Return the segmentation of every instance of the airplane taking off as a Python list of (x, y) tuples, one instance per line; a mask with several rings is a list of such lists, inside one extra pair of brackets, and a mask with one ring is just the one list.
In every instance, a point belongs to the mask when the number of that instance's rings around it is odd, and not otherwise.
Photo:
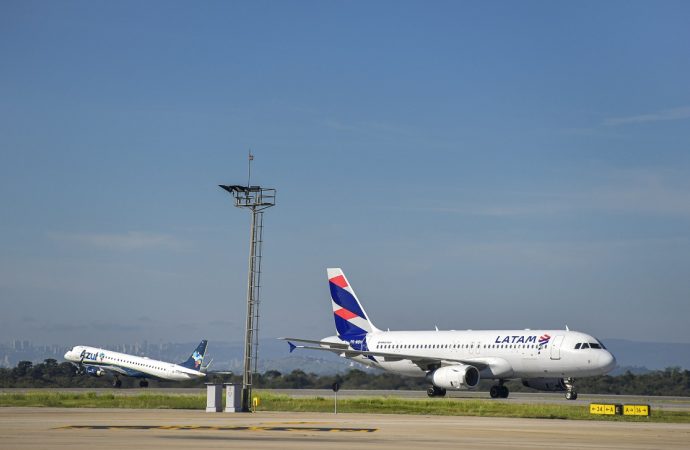
[[(454, 331), (383, 331), (375, 327), (368, 317), (342, 270), (338, 268), (327, 269), (337, 335), (318, 340), (294, 338), (279, 338), (288, 341), (291, 352), (298, 348), (327, 351), (369, 366), (409, 376), (424, 377), (431, 385), (426, 393), (431, 397), (445, 395), (447, 389), (455, 390), (476, 388), (481, 378), (497, 380), (497, 384), (490, 388), (491, 398), (507, 398), (510, 392), (504, 384), (506, 380), (521, 379), (524, 386), (543, 391), (565, 391), (565, 399), (572, 400), (578, 398), (573, 378), (602, 375), (612, 370), (616, 364), (615, 358), (598, 339), (581, 332), (567, 330), (512, 330)], [(311, 345), (294, 345), (294, 341)]]
[(120, 375), (132, 377), (141, 378), (140, 387), (148, 387), (148, 379), (179, 381), (205, 377), (210, 363), (205, 366), (201, 366), (207, 347), (207, 340), (202, 340), (195, 350), (186, 361), (176, 364), (133, 355), (125, 354), (88, 346), (76, 346), (65, 353), (64, 358), (68, 361), (78, 366), (79, 372), (98, 377), (103, 376), (108, 373), (114, 376), (113, 387), (121, 387)]

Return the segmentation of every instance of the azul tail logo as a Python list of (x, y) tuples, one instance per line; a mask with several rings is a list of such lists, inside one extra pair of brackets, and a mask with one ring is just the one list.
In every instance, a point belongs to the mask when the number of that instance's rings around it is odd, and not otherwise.
[(545, 334), (541, 336), (540, 336), (538, 340), (538, 343), (539, 347), (546, 346), (549, 342), (551, 337), (549, 334)]
[(349, 341), (362, 339), (365, 334), (376, 330), (376, 328), (369, 320), (357, 297), (341, 269), (337, 268), (329, 268), (327, 271), (332, 302), (335, 323), (338, 335), (343, 339)]
[(180, 364), (181, 366), (192, 369), (196, 370), (200, 370), (206, 350), (207, 346), (207, 340), (202, 340), (195, 350), (186, 361)]

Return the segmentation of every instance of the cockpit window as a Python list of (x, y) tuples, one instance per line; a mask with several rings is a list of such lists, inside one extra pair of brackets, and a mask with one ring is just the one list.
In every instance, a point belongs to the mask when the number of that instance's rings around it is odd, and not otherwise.
[(596, 339), (599, 344), (600, 345), (602, 349), (606, 349), (605, 344), (604, 346), (603, 342), (598, 339)]
[(601, 345), (597, 343), (590, 343), (590, 347), (594, 349), (601, 349)]
[(589, 348), (589, 344), (587, 343), (583, 343), (581, 347), (582, 349), (586, 349)]
[(581, 343), (577, 343), (574, 348), (576, 349), (580, 349), (581, 345)]

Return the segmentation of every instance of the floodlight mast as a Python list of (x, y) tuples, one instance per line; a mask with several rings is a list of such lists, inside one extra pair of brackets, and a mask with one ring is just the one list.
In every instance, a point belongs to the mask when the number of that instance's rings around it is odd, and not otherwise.
[(250, 412), (252, 403), (252, 386), (253, 374), (257, 372), (258, 354), (259, 308), (260, 300), (263, 217), (263, 211), (275, 205), (276, 190), (271, 188), (263, 188), (259, 186), (248, 186), (232, 185), (218, 185), (232, 195), (236, 207), (249, 209), (251, 213), (249, 263), (247, 291), (247, 310), (244, 352), (243, 380), (241, 400), (241, 412)]

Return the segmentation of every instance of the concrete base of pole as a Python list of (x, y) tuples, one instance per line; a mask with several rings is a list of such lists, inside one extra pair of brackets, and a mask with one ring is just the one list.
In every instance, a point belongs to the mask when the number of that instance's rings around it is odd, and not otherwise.
[(207, 397), (206, 412), (222, 412), (222, 385), (215, 383), (206, 383), (207, 389)]
[(225, 383), (226, 401), (225, 412), (244, 412), (241, 404), (242, 398), (242, 386), (238, 384)]

